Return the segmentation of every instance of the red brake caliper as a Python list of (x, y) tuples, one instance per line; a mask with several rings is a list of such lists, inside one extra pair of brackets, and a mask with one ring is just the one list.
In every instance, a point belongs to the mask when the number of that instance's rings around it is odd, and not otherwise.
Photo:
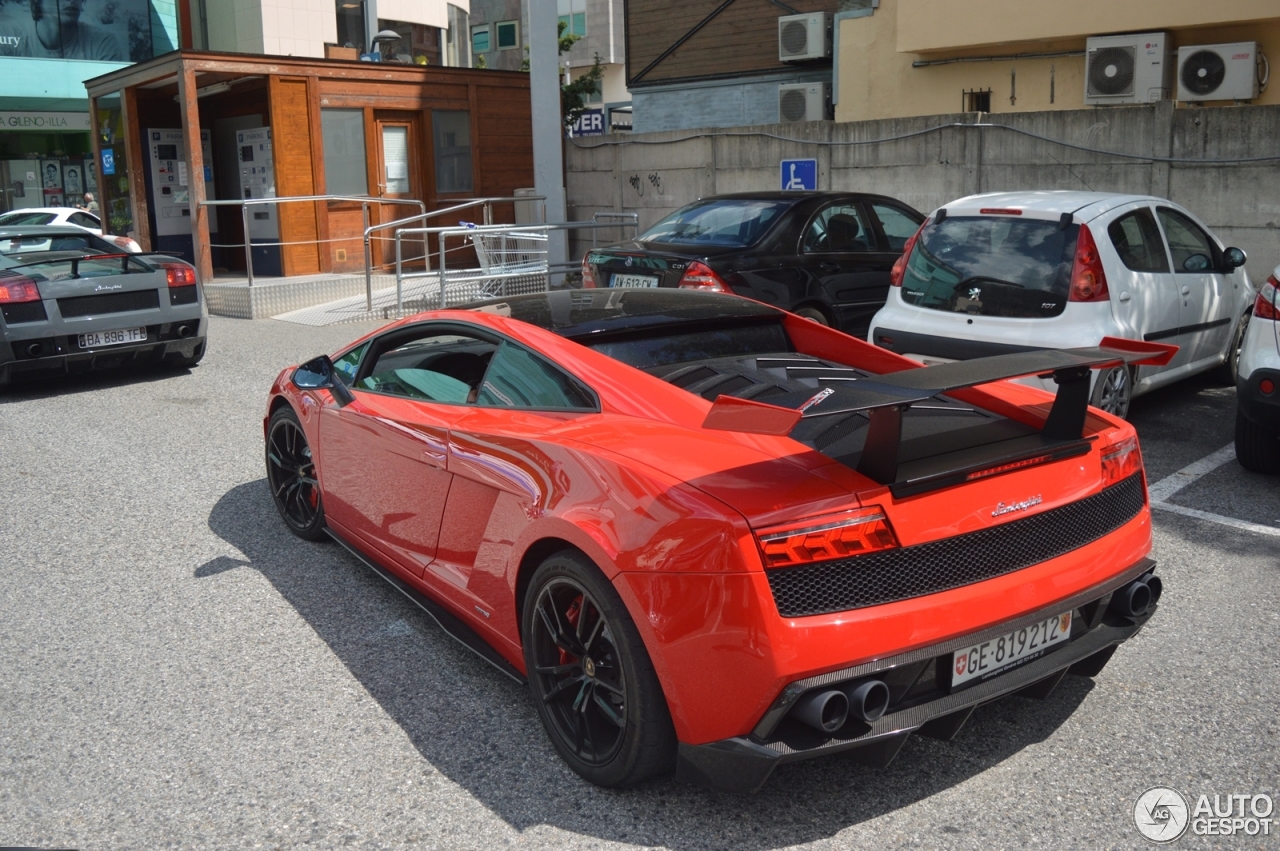
[[(565, 620), (571, 627), (576, 627), (579, 618), (581, 613), (582, 603), (582, 596), (580, 595), (573, 600), (564, 615)], [(568, 653), (563, 649), (559, 649), (559, 664), (564, 665), (576, 660), (576, 658)]]

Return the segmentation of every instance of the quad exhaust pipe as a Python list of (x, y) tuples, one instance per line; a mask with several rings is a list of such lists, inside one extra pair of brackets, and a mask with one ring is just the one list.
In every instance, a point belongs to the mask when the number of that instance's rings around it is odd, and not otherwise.
[(26, 352), (29, 357), (38, 357), (43, 354), (44, 350), (43, 344), (37, 342), (31, 344), (26, 347)]
[(178, 337), (184, 339), (190, 336), (193, 332), (190, 326), (186, 324), (182, 324), (177, 327), (176, 332)]
[(1148, 613), (1152, 606), (1156, 604), (1162, 593), (1162, 581), (1153, 574), (1147, 574), (1116, 590), (1113, 594), (1109, 609), (1110, 613), (1121, 618), (1130, 619), (1140, 618)]
[(871, 723), (883, 716), (888, 707), (890, 696), (888, 687), (880, 680), (867, 680), (856, 685), (843, 688), (809, 692), (800, 699), (790, 713), (795, 719), (825, 733), (832, 733), (844, 726), (850, 717), (865, 723)]

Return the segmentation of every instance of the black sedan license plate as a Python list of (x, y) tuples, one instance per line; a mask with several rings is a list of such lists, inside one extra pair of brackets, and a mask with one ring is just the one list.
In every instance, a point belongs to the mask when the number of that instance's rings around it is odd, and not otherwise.
[(1066, 643), (1070, 636), (1072, 613), (1068, 612), (957, 651), (953, 655), (951, 687), (953, 692), (982, 682), (1025, 664)]
[(78, 344), (81, 349), (99, 348), (147, 341), (147, 331), (145, 327), (95, 332), (78, 335)]
[(610, 288), (655, 288), (659, 286), (659, 278), (655, 276), (616, 273), (611, 276), (610, 283)]

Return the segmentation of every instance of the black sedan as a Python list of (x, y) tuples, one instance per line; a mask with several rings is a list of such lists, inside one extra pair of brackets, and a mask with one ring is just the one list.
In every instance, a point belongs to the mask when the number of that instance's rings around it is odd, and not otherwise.
[(669, 215), (633, 241), (589, 251), (582, 262), (584, 287), (677, 287), (734, 293), (774, 305), (864, 338), (871, 319), (887, 299), (891, 268), (925, 217), (910, 206), (889, 197), (861, 193), (825, 192), (764, 192), (716, 196), (700, 200)]

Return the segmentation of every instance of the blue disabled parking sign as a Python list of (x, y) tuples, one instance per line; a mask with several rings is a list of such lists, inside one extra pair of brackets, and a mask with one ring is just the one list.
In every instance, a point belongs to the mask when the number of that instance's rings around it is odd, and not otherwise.
[(783, 159), (781, 163), (781, 189), (785, 191), (808, 190), (817, 190), (817, 159)]

